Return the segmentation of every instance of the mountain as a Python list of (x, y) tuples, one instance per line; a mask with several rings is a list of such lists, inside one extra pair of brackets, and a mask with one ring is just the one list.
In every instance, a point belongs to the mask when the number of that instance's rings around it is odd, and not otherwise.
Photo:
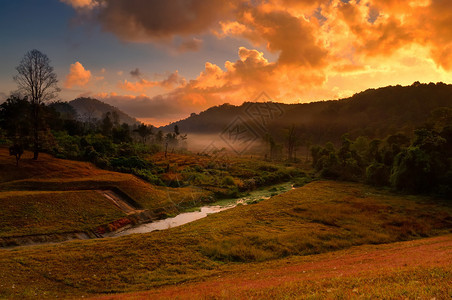
[(225, 104), (207, 109), (199, 114), (193, 114), (188, 118), (160, 128), (169, 132), (177, 124), (181, 132), (191, 134), (221, 134), (231, 129), (241, 131), (245, 130), (252, 131), (254, 135), (262, 137), (269, 133), (274, 137), (281, 137), (287, 129), (293, 125), (307, 137), (312, 143), (323, 143), (329, 141), (338, 142), (343, 134), (349, 133), (352, 138), (362, 135), (371, 138), (383, 138), (388, 135), (400, 132), (409, 134), (417, 127), (427, 122), (432, 111), (441, 107), (447, 107), (452, 108), (452, 85), (441, 83), (422, 84), (416, 82), (410, 86), (391, 86), (375, 89), (369, 89), (346, 99), (315, 102), (303, 104), (286, 104), (269, 102), (263, 103), (246, 102), (240, 106)]
[(115, 112), (118, 114), (120, 123), (126, 123), (132, 125), (139, 124), (140, 122), (117, 108), (101, 101), (91, 98), (77, 98), (77, 99), (70, 101), (69, 104), (71, 106), (76, 110), (79, 120), (84, 121), (92, 121), (96, 119), (100, 120), (104, 117), (107, 112)]

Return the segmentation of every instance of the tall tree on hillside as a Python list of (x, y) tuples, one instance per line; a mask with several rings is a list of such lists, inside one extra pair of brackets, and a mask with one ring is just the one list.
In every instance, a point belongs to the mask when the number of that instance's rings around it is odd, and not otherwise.
[(154, 134), (153, 131), (153, 127), (152, 125), (148, 126), (144, 124), (140, 124), (137, 129), (136, 129), (133, 131), (138, 133), (138, 134), (142, 139), (142, 143), (145, 144), (146, 144), (146, 138)]
[(16, 156), (16, 166), (18, 166), (20, 158), (23, 153), (23, 146), (26, 142), (27, 137), (29, 136), (30, 126), (29, 118), (30, 112), (30, 104), (26, 98), (28, 97), (22, 98), (13, 95), (7, 99), (4, 103), (0, 104), (0, 128), (4, 129), (7, 137), (13, 141), (13, 146), (9, 147), (10, 155)]
[(45, 102), (55, 98), (57, 94), (60, 90), (57, 85), (58, 81), (52, 66), (50, 66), (50, 60), (46, 55), (35, 49), (27, 52), (16, 68), (18, 74), (14, 78), (14, 79), (18, 85), (19, 90), (27, 96), (32, 106), (33, 145), (34, 155), (33, 159), (37, 160), (39, 155), (40, 145), (39, 135), (40, 113), (41, 107)]
[(181, 143), (179, 142), (184, 142), (187, 138), (187, 134), (183, 135), (181, 135), (179, 128), (176, 124), (174, 127), (174, 132), (172, 133), (167, 133), (165, 136), (165, 158), (167, 157), (168, 147), (172, 147), (172, 152), (174, 152), (175, 148)]
[(287, 129), (285, 138), (286, 140), (286, 144), (288, 157), (288, 161), (290, 162), (295, 161), (296, 155), (296, 148), (299, 141), (299, 133), (296, 129), (295, 125), (293, 124)]
[(29, 102), (26, 97), (22, 98), (14, 95), (7, 99), (4, 103), (0, 104), (0, 127), (4, 129), (9, 139), (15, 143), (24, 144), (25, 140), (30, 134), (30, 122), (29, 117), (31, 109), (31, 106)]
[(114, 125), (112, 121), (111, 112), (107, 112), (104, 117), (101, 124), (102, 134), (109, 137), (111, 136), (112, 130)]
[(164, 135), (162, 131), (160, 129), (157, 133), (155, 138), (156, 142), (160, 145), (162, 145), (164, 140)]

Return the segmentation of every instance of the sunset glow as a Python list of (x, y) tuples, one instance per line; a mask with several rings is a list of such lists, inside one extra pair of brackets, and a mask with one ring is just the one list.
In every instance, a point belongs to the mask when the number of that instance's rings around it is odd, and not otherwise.
[[(252, 101), (264, 90), (273, 100), (289, 103), (343, 98), (368, 88), (399, 84), (407, 85), (417, 81), (450, 83), (452, 71), (452, 2), (447, 0), (303, 0), (231, 1), (213, 0), (171, 1), (123, 0), (52, 0), (44, 7), (50, 18), (42, 22), (36, 18), (30, 18), (39, 33), (26, 42), (17, 40), (12, 34), (20, 35), (27, 29), (9, 20), (22, 12), (29, 12), (36, 4), (31, 1), (8, 1), (0, 3), (2, 34), (5, 54), (2, 63), (0, 93), (3, 101), (15, 87), (10, 77), (14, 74), (15, 64), (24, 53), (32, 48), (42, 49), (51, 58), (57, 72), (62, 90), (60, 97), (65, 102), (80, 96), (90, 96), (116, 106), (140, 120), (160, 125), (183, 118), (212, 106), (224, 103), (240, 104), (244, 101)], [(54, 18), (50, 14), (62, 15)]]

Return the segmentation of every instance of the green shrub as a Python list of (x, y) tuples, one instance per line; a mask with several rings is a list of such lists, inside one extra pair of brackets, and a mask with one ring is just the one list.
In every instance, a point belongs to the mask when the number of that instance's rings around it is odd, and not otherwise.
[(143, 179), (152, 184), (157, 185), (163, 186), (165, 185), (159, 177), (153, 174), (150, 170), (144, 169), (138, 169), (134, 168), (131, 173)]
[(131, 156), (133, 157), (127, 157), (111, 158), (110, 161), (111, 166), (116, 169), (122, 168), (131, 170), (132, 169), (145, 169), (153, 167), (150, 163), (136, 156)]
[(366, 173), (366, 179), (367, 183), (377, 186), (385, 186), (389, 185), (390, 169), (389, 167), (384, 164), (375, 162), (368, 167), (367, 166)]
[(231, 176), (228, 176), (224, 177), (222, 181), (222, 185), (229, 186), (235, 186), (234, 178)]

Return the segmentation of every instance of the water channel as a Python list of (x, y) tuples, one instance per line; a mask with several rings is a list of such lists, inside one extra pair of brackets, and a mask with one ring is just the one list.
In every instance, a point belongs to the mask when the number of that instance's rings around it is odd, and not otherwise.
[(161, 220), (150, 223), (143, 224), (117, 232), (111, 235), (112, 237), (141, 233), (146, 233), (158, 230), (163, 230), (183, 225), (203, 218), (209, 215), (230, 209), (240, 205), (246, 205), (258, 202), (269, 198), (276, 195), (281, 194), (293, 189), (293, 185), (289, 182), (264, 188), (250, 192), (247, 196), (234, 199), (224, 199), (206, 206), (201, 207), (194, 211), (182, 213), (174, 217)]

